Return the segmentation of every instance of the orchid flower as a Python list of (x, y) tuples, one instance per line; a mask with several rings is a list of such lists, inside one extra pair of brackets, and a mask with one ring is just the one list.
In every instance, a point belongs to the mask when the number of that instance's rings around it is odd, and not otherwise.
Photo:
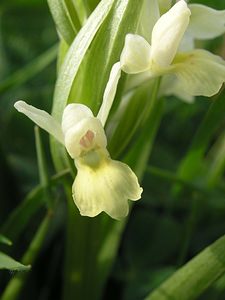
[(77, 174), (72, 187), (72, 195), (81, 215), (86, 216), (93, 217), (104, 211), (113, 218), (118, 219), (127, 216), (129, 210), (128, 199), (135, 201), (141, 198), (142, 189), (139, 185), (137, 177), (128, 165), (118, 161), (112, 160), (107, 149), (107, 139), (105, 134), (104, 127), (116, 92), (116, 88), (120, 75), (120, 64), (115, 64), (113, 68), (107, 85), (104, 93), (102, 105), (96, 118), (90, 109), (86, 105), (73, 103), (66, 106), (63, 113), (61, 123), (46, 112), (36, 108), (22, 101), (15, 102), (15, 107), (18, 111), (23, 113), (38, 125), (56, 138), (60, 143), (64, 145), (67, 151), (75, 163), (77, 170)]
[(190, 21), (189, 25), (187, 29), (187, 34), (194, 39), (197, 39), (202, 40), (215, 38), (219, 36), (224, 33), (225, 33), (225, 10), (217, 10), (201, 4), (189, 4), (188, 7), (190, 9), (191, 13)]
[[(225, 32), (225, 10), (217, 10), (202, 4), (188, 4), (188, 8), (189, 8), (191, 12), (190, 21), (186, 33), (189, 38), (193, 39), (192, 43), (190, 44), (194, 44), (194, 38), (195, 39), (202, 40), (215, 38), (219, 36)], [(145, 0), (148, 2), (156, 1), (158, 5), (155, 5), (158, 7), (154, 10), (156, 11), (155, 15), (163, 14), (169, 10), (172, 4), (172, 0)]]
[(144, 80), (160, 76), (167, 75), (176, 77), (175, 86), (180, 95), (182, 92), (190, 98), (198, 95), (211, 96), (217, 93), (225, 80), (225, 63), (223, 59), (205, 50), (198, 49), (187, 52), (178, 52), (179, 47), (184, 34), (188, 27), (191, 15), (191, 11), (184, 0), (180, 0), (167, 12), (158, 19), (153, 28), (151, 35), (151, 43), (148, 43), (142, 36), (135, 34), (129, 34), (126, 36), (125, 43), (120, 60), (122, 70), (129, 74), (141, 74)]

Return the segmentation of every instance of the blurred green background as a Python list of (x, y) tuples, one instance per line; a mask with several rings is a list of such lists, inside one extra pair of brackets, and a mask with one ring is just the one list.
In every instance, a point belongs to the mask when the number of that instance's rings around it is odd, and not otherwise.
[[(126, 228), (115, 264), (104, 293), (104, 299), (138, 300), (143, 298), (150, 290), (154, 288), (177, 268), (225, 233), (225, 183), (223, 178), (218, 187), (209, 191), (204, 188), (204, 182), (207, 170), (207, 164), (194, 183), (179, 183), (183, 188), (181, 193), (174, 193), (174, 184), (178, 182), (176, 172), (191, 143), (192, 139), (213, 101), (200, 96), (192, 106), (170, 96), (166, 101), (165, 112), (149, 161), (149, 167), (145, 174), (143, 182), (144, 192), (142, 201), (135, 204)], [(22, 200), (29, 191), (39, 183), (33, 123), (23, 116), (17, 113), (13, 107), (14, 102), (21, 99), (47, 111), (51, 111), (53, 91), (56, 77), (56, 50), (51, 48), (59, 41), (46, 1), (38, 0), (27, 1), (23, 0), (0, 2), (0, 129), (0, 226), (4, 223), (8, 215)], [(30, 274), (21, 299), (43, 300), (52, 299), (60, 299), (63, 278), (62, 265), (64, 233), (65, 206), (63, 193), (59, 186), (56, 194), (59, 200), (55, 220), (40, 254)], [(19, 260), (33, 234), (43, 212), (40, 210), (33, 221), (11, 249), (1, 246), (6, 251)], [(200, 299), (225, 300), (225, 284), (210, 288)], [(224, 36), (205, 43), (205, 47), (221, 55), (225, 54), (225, 43)], [(14, 77), (14, 73), (30, 63), (40, 68), (39, 72), (24, 82), (29, 70)], [(49, 174), (55, 174), (50, 154), (47, 134), (41, 132), (48, 163)], [(225, 116), (209, 140), (208, 149), (221, 134), (225, 134)], [(0, 271), (0, 295), (6, 283), (15, 274), (8, 271)], [(219, 9), (225, 9), (225, 1), (212, 1), (198, 1)], [(37, 57), (50, 50), (50, 56), (43, 62), (37, 61)], [(225, 100), (224, 89), (218, 97)]]

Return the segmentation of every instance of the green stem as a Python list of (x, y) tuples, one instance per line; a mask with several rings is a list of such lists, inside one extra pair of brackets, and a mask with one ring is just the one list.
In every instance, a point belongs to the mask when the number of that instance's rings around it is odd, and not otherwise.
[(89, 300), (89, 299), (96, 300), (100, 299), (107, 278), (111, 270), (118, 249), (121, 236), (126, 220), (118, 222), (111, 219), (104, 214), (102, 214), (94, 218), (90, 218), (81, 216), (74, 204), (71, 194), (71, 186), (67, 185), (65, 188), (68, 200), (68, 213), (66, 233), (66, 249), (64, 267), (64, 281), (63, 300), (69, 300), (74, 299), (74, 295), (76, 295), (76, 299)]
[[(35, 235), (28, 249), (22, 259), (22, 264), (27, 265), (33, 264), (40, 251), (45, 239), (49, 226), (51, 219), (52, 214), (48, 213), (42, 222)], [(24, 273), (19, 273), (11, 279), (6, 288), (1, 298), (1, 300), (16, 300), (19, 296), (20, 293), (24, 285), (28, 275), (28, 272)]]

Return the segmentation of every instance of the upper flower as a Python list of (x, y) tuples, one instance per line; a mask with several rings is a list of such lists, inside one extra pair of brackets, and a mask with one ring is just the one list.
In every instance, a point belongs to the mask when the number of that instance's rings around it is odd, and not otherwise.
[(207, 51), (198, 49), (187, 52), (179, 52), (178, 50), (184, 34), (188, 27), (190, 19), (191, 12), (184, 0), (180, 0), (167, 12), (160, 17), (155, 24), (152, 31), (150, 45), (142, 36), (131, 34), (126, 35), (124, 48), (121, 55), (120, 61), (122, 70), (129, 74), (135, 74), (144, 73), (144, 79), (170, 74), (175, 75), (177, 79), (176, 84), (179, 88), (179, 90), (190, 96), (200, 95), (211, 96), (217, 93), (225, 80), (225, 62), (219, 57)]
[(191, 16), (189, 25), (187, 29), (187, 32), (192, 38), (197, 39), (203, 40), (204, 39), (211, 39), (216, 37), (224, 33), (225, 31), (225, 10), (217, 10), (204, 5), (198, 4), (190, 4), (188, 6), (191, 12)]
[(26, 115), (39, 126), (51, 134), (61, 143), (65, 146), (71, 158), (75, 160), (75, 164), (78, 172), (72, 188), (73, 198), (80, 211), (81, 215), (93, 217), (104, 211), (113, 218), (118, 219), (124, 217), (128, 214), (129, 208), (127, 200), (137, 200), (141, 198), (142, 189), (139, 185), (137, 177), (127, 165), (121, 162), (112, 160), (106, 148), (107, 144), (107, 140), (103, 126), (104, 126), (115, 95), (117, 83), (120, 76), (120, 68), (119, 64), (115, 64), (111, 72), (110, 78), (105, 91), (102, 104), (97, 117), (93, 116), (92, 111), (86, 106), (82, 104), (68, 104), (64, 110), (61, 124), (45, 111), (36, 108), (21, 101), (15, 102), (15, 108)]

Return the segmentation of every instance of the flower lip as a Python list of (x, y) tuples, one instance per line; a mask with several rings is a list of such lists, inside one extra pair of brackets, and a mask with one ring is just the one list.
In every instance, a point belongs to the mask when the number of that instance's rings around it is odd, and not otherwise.
[(72, 188), (73, 192), (73, 198), (82, 216), (86, 216), (93, 217), (104, 211), (113, 218), (118, 220), (127, 216), (129, 210), (128, 199), (135, 201), (140, 200), (143, 189), (139, 185), (137, 177), (127, 165), (121, 162), (112, 160), (109, 155), (108, 151), (105, 149), (100, 149), (91, 151), (77, 159), (75, 163), (78, 172)]
[(84, 169), (85, 167), (90, 169), (94, 172), (104, 164), (108, 162), (107, 161), (111, 160), (110, 156), (107, 150), (108, 149), (104, 149), (97, 147), (94, 149), (90, 149), (89, 151), (81, 153), (80, 157), (76, 160), (76, 165), (77, 167), (82, 166)]

